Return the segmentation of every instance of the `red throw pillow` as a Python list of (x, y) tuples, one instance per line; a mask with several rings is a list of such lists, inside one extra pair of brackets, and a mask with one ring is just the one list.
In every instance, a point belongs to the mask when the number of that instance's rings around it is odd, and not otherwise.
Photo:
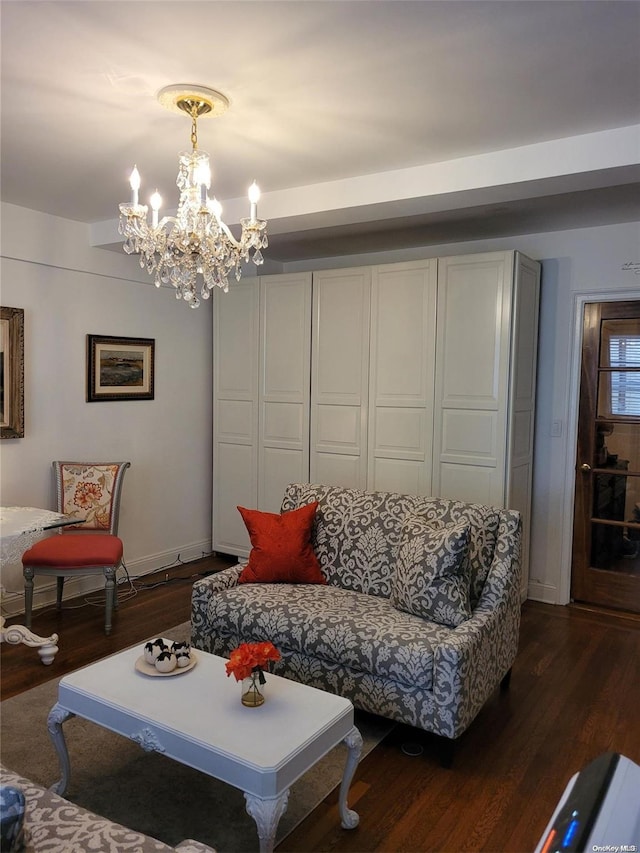
[(260, 582), (269, 583), (326, 583), (310, 541), (312, 527), (318, 503), (317, 501), (294, 510), (280, 514), (263, 512), (238, 507), (249, 534), (252, 546), (248, 563), (239, 576), (238, 583)]

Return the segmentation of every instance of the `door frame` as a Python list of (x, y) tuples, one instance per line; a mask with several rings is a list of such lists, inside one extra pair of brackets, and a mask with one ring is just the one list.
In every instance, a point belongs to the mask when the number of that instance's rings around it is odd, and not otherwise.
[(557, 593), (557, 604), (564, 605), (570, 603), (574, 511), (575, 507), (576, 455), (579, 409), (584, 311), (585, 304), (595, 302), (609, 302), (639, 300), (639, 287), (634, 288), (624, 288), (608, 291), (595, 290), (573, 292), (573, 329), (569, 389), (569, 409), (567, 415), (567, 433), (565, 477), (565, 490), (560, 578)]

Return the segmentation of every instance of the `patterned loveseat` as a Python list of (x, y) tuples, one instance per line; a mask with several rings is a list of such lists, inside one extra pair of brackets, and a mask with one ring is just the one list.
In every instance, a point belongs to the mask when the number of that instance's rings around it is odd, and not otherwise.
[[(195, 647), (226, 657), (239, 643), (271, 640), (283, 655), (273, 670), (280, 675), (348, 697), (356, 707), (454, 740), (468, 727), (492, 692), (508, 678), (517, 650), (520, 621), (520, 552), (521, 520), (518, 512), (450, 500), (307, 484), (288, 485), (281, 508), (284, 513), (318, 500), (311, 542), (327, 584), (237, 583), (243, 563), (196, 582), (192, 594), (192, 642)], [(423, 567), (430, 565), (429, 549), (442, 531), (467, 531), (449, 551), (441, 549), (440, 558), (461, 560), (461, 573), (457, 583), (437, 586), (427, 603), (436, 620), (420, 615)], [(398, 587), (397, 575), (403, 569), (405, 583)]]
[(10, 808), (7, 787), (19, 790), (24, 798), (23, 844), (18, 849), (24, 853), (126, 853), (202, 853), (216, 853), (213, 848), (194, 840), (183, 841), (175, 849), (158, 840), (115, 823), (79, 807), (62, 797), (0, 765), (0, 800), (3, 821), (8, 817)]

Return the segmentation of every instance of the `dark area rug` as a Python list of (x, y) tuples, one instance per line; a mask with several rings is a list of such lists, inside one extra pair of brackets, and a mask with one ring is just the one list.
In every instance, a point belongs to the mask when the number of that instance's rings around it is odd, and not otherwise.
[[(145, 753), (139, 746), (80, 717), (65, 722), (64, 729), (71, 761), (71, 781), (65, 798), (91, 811), (159, 839), (172, 846), (189, 837), (198, 839), (216, 848), (220, 853), (259, 850), (256, 826), (246, 811), (242, 792), (157, 753)], [(47, 787), (60, 778), (58, 760), (47, 730), (47, 716), (56, 699), (58, 678), (0, 703), (0, 756), (5, 766)], [(287, 810), (279, 822), (277, 841), (281, 841), (340, 783), (346, 757), (346, 748), (340, 744), (292, 786)], [(392, 721), (356, 711), (356, 724), (364, 737), (363, 757), (374, 748), (393, 727)], [(167, 638), (184, 639), (189, 637), (189, 622), (162, 633)]]

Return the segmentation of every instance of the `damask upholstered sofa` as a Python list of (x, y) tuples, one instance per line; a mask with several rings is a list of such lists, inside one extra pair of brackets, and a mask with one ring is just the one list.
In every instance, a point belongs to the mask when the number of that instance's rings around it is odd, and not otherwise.
[(453, 740), (465, 731), (500, 682), (506, 686), (517, 651), (520, 621), (520, 554), (521, 520), (518, 512), (451, 500), (305, 484), (288, 485), (280, 511), (289, 514), (317, 501), (310, 540), (325, 583), (237, 583), (244, 568), (243, 562), (194, 583), (192, 595), (192, 642), (195, 647), (226, 657), (239, 643), (271, 640), (282, 654), (274, 669), (280, 675), (348, 697), (359, 708)]
[(194, 840), (183, 841), (175, 849), (160, 841), (94, 814), (72, 803), (64, 798), (2, 766), (0, 770), (0, 794), (3, 804), (3, 820), (5, 816), (4, 792), (9, 787), (19, 790), (24, 797), (23, 846), (16, 848), (26, 853), (117, 853), (195, 853), (216, 853), (213, 848)]

